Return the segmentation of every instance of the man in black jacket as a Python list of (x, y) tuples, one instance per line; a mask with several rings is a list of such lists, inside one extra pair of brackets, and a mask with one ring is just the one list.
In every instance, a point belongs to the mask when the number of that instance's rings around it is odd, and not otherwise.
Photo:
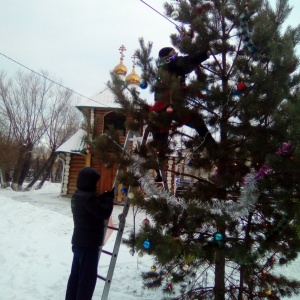
[[(175, 49), (171, 47), (164, 47), (159, 51), (158, 72), (157, 82), (154, 88), (155, 96), (155, 101), (154, 105), (150, 106), (148, 110), (156, 112), (158, 115), (168, 110), (166, 109), (171, 105), (170, 100), (172, 95), (169, 87), (165, 85), (163, 81), (160, 81), (160, 72), (165, 72), (176, 77), (180, 83), (183, 90), (186, 88), (185, 83), (187, 75), (196, 69), (195, 68), (210, 57), (211, 53), (208, 46), (205, 51), (197, 52), (192, 55), (180, 56), (176, 53)], [(178, 124), (185, 125), (196, 130), (199, 135), (207, 140), (214, 142), (214, 140), (205, 123), (200, 113), (191, 110), (186, 116), (182, 111), (173, 111), (173, 110), (166, 119), (163, 128), (161, 128), (152, 123), (150, 127), (153, 136), (153, 140), (157, 143), (157, 148), (159, 155), (160, 164), (164, 166), (164, 160), (168, 146), (168, 141), (170, 125), (172, 120), (175, 120)], [(156, 169), (157, 175), (155, 181), (158, 182), (162, 181), (162, 178), (158, 169)]]
[(100, 173), (93, 168), (86, 167), (79, 172), (77, 180), (77, 190), (73, 195), (71, 201), (71, 206), (74, 224), (74, 229), (72, 239), (73, 262), (66, 292), (66, 300), (91, 300), (96, 285), (98, 264), (99, 248), (103, 243), (104, 237), (105, 220), (109, 218), (113, 209), (114, 189), (100, 195), (96, 195), (97, 183), (100, 178)]

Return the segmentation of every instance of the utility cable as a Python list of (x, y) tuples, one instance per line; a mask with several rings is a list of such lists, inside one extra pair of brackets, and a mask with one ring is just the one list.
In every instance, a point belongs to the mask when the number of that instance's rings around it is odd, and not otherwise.
[[(38, 72), (22, 64), (15, 60), (0, 52), (0, 56), (1, 55), (17, 64), (26, 69), (32, 72), (57, 85), (67, 90), (71, 91), (71, 92), (80, 96), (86, 99), (90, 100), (106, 107), (110, 107), (110, 106), (99, 102), (93, 99), (83, 95), (61, 84), (53, 80)], [(108, 87), (106, 88), (97, 94), (100, 94), (107, 90), (108, 88)]]
[(155, 9), (147, 3), (145, 1), (141, 0), (140, 1), (146, 5), (158, 14), (167, 20), (174, 25), (177, 29), (177, 30), (181, 30), (179, 26), (171, 20), (161, 13)]

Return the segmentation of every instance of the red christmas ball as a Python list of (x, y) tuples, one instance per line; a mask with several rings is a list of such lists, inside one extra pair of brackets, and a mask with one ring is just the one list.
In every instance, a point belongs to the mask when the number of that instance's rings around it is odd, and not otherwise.
[(240, 91), (244, 91), (246, 88), (246, 84), (242, 82), (239, 82), (237, 85), (237, 90)]
[(168, 112), (166, 113), (173, 113), (173, 108), (170, 106), (169, 106), (166, 111)]
[(147, 218), (146, 218), (142, 221), (143, 225), (149, 225), (150, 223), (149, 219)]

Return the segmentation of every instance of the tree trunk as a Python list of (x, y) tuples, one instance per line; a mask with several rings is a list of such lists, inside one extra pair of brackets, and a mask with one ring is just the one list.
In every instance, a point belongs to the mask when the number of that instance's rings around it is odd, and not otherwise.
[(215, 286), (214, 288), (215, 300), (225, 300), (225, 257), (224, 250), (220, 249), (218, 249), (216, 254), (215, 271)]
[(32, 155), (32, 152), (30, 151), (28, 152), (26, 152), (23, 161), (23, 165), (20, 176), (18, 182), (19, 186), (22, 187), (27, 175), (28, 175), (30, 167)]
[(22, 190), (22, 186), (25, 179), (28, 173), (31, 158), (32, 154), (33, 146), (30, 142), (30, 144), (19, 147), (18, 159), (17, 160), (14, 166), (14, 171), (12, 181), (12, 186), (11, 184), (12, 189), (18, 191)]
[(2, 168), (1, 177), (1, 188), (6, 188), (10, 186), (10, 176), (8, 171), (6, 170), (4, 169), (6, 168)]
[(53, 150), (52, 152), (47, 160), (39, 170), (35, 176), (32, 180), (27, 186), (25, 190), (27, 191), (31, 190), (34, 185), (39, 179), (43, 173), (47, 173), (48, 171), (49, 165), (50, 167), (50, 171), (52, 167), (56, 157), (56, 154)]
[[(53, 166), (54, 162), (55, 162), (56, 154), (55, 154), (54, 151), (49, 158), (51, 157), (51, 161), (50, 159), (48, 166), (46, 167), (44, 175), (41, 181), (38, 185), (36, 189), (41, 189), (48, 176), (49, 176)], [(54, 154), (53, 157), (52, 154), (53, 154)]]
[[(251, 249), (251, 238), (250, 234), (252, 222), (253, 213), (251, 212), (248, 216), (247, 225), (248, 223), (245, 233), (245, 248), (247, 249)], [(246, 271), (246, 266), (242, 264), (240, 268), (240, 284), (239, 289), (238, 300), (243, 300), (244, 282), (244, 275)], [(252, 290), (252, 284), (249, 284), (248, 282), (250, 298), (248, 299), (253, 299)]]
[(25, 153), (26, 153), (24, 148), (22, 146), (19, 150), (18, 157), (14, 166), (14, 170), (13, 174), (11, 187), (12, 189), (17, 191), (21, 190), (21, 186), (19, 185), (19, 181), (22, 171), (24, 159)]

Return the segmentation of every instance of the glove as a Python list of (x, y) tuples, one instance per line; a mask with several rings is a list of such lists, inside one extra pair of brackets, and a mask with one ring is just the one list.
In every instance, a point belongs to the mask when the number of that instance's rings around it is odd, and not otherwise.
[(107, 192), (103, 193), (103, 196), (110, 198), (114, 198), (115, 197), (115, 193), (114, 192), (115, 188), (114, 187), (109, 191), (105, 191)]

